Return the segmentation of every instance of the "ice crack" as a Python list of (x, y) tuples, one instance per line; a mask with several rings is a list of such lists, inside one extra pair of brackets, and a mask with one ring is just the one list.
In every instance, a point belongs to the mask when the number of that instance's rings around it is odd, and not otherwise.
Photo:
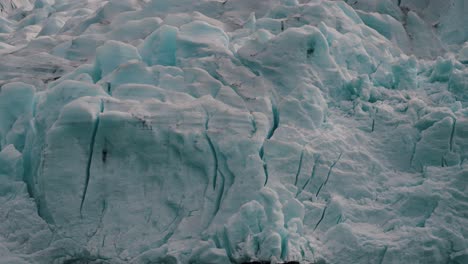
[(320, 160), (320, 155), (317, 155), (317, 158), (315, 159), (311, 174), (311, 175), (304, 184), (301, 189), (297, 192), (296, 197), (298, 197), (302, 192), (305, 188), (315, 176), (316, 172), (316, 168)]
[(83, 207), (86, 197), (88, 187), (90, 178), (90, 173), (92, 162), (95, 143), (96, 136), (100, 121), (100, 114), (104, 112), (104, 103), (102, 99), (101, 98), (100, 105), (100, 111), (97, 116), (96, 119), (93, 129), (91, 140), (89, 148), (89, 154), (86, 169), (86, 175), (85, 184), (82, 196), (80, 207), (80, 214), (82, 217), (82, 211)]
[(326, 185), (329, 179), (333, 168), (337, 163), (340, 159), (342, 155), (342, 152), (341, 152), (338, 157), (333, 163), (330, 167), (325, 181), (322, 183), (318, 189), (317, 194), (316, 192), (316, 196), (317, 198), (319, 194), (323, 186), (324, 187)]

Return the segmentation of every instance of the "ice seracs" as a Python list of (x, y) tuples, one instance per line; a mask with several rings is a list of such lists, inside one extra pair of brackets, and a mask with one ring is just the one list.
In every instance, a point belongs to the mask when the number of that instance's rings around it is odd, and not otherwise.
[(464, 263), (468, 261), (467, 221), (468, 96), (467, 41), (463, 0), (441, 2), (412, 0), (404, 1), (255, 1), (239, 0), (217, 1), (76, 1), (8, 1), (16, 6), (0, 14), (0, 193), (0, 263), (242, 263), (247, 262), (354, 263)]

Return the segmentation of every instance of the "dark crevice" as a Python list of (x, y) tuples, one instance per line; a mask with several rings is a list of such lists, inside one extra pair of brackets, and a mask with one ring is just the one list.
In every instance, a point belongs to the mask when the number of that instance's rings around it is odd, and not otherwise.
[(223, 197), (225, 185), (225, 178), (224, 174), (220, 171), (219, 170), (220, 180), (220, 189), (216, 198), (215, 204), (215, 208), (212, 216), (207, 226), (210, 226), (213, 220), (219, 211)]
[(226, 172), (228, 177), (225, 177), (225, 181), (227, 185), (227, 186), (226, 193), (230, 187), (234, 184), (235, 178), (234, 174), (233, 173), (229, 167), (227, 161), (226, 157), (221, 153), (220, 154), (224, 162), (224, 164), (225, 174)]
[(336, 224), (337, 224), (341, 223), (342, 217), (341, 213), (336, 222)]
[(315, 226), (313, 230), (315, 231), (318, 227), (320, 223), (321, 223), (324, 218), (326, 210), (328, 206), (325, 206), (324, 211), (323, 209), (322, 214), (319, 220)]
[(107, 141), (105, 138), (104, 142), (104, 146), (101, 153), (101, 159), (104, 164), (106, 163), (107, 159), (108, 152), (107, 145)]
[(261, 147), (260, 146), (259, 155), (260, 158), (263, 162), (264, 152), (264, 142)]
[(94, 263), (107, 264), (112, 263), (107, 261), (110, 259), (99, 257), (87, 256), (83, 256), (81, 257), (76, 257), (64, 261), (63, 264), (87, 264)]
[(106, 210), (107, 209), (107, 205), (106, 200), (103, 200), (102, 202), (102, 206), (100, 216), (98, 225), (92, 234), (87, 237), (89, 237), (88, 241), (93, 237), (94, 237), (99, 230), (102, 226), (103, 222), (103, 218)]
[(328, 172), (326, 182), (325, 180), (325, 184), (327, 183), (331, 174), (332, 170), (336, 165), (338, 163), (342, 156), (343, 152), (341, 152), (338, 157), (336, 161), (332, 164)]
[(211, 140), (211, 139), (205, 131), (205, 137), (209, 145), (210, 149), (212, 153), (214, 163), (213, 176), (213, 188), (214, 190), (217, 182), (218, 162), (217, 155), (213, 144)]
[(61, 76), (53, 76), (55, 77), (50, 77), (43, 80), (44, 84), (47, 84), (52, 81), (56, 81), (56, 80), (60, 79)]
[(320, 186), (316, 194), (316, 196), (317, 198), (319, 194), (323, 186), (324, 187), (326, 185), (330, 177), (332, 170), (337, 163), (340, 159), (342, 155), (343, 152), (341, 152), (338, 157), (337, 160), (334, 161), (332, 165), (331, 165), (327, 174), (327, 176), (325, 180)]
[[(222, 74), (217, 70), (213, 71), (215, 72), (211, 72), (210, 70), (209, 74), (214, 78), (220, 82), (225, 86), (229, 87), (237, 95), (238, 95), (245, 103), (246, 99), (240, 92), (239, 94), (238, 88), (242, 86), (243, 83), (241, 82), (240, 84), (232, 83), (228, 83), (224, 78)], [(217, 93), (212, 97), (215, 98), (216, 98), (219, 93), (221, 89), (218, 89)]]
[(232, 264), (237, 262), (235, 261), (231, 251), (231, 244), (229, 239), (228, 230), (227, 232), (227, 227), (225, 224), (222, 233), (222, 239), (224, 243), (224, 247), (226, 251), (226, 253), (228, 257)]
[(304, 152), (304, 150), (302, 150), (301, 153), (298, 167), (295, 177), (295, 181), (294, 185), (297, 186), (298, 180), (301, 170), (303, 158)]
[(417, 143), (416, 141), (413, 145), (412, 153), (410, 159), (410, 167), (412, 167), (414, 160), (416, 149), (417, 144), (419, 141), (419, 139)]
[[(384, 61), (380, 61), (373, 71), (369, 74), (368, 75), (370, 80), (374, 79), (372, 77), (372, 75), (376, 73), (383, 62)], [(369, 102), (374, 103), (376, 102), (371, 102), (369, 98)]]
[(275, 101), (273, 99), (272, 103), (272, 107), (273, 123), (271, 128), (267, 136), (267, 139), (271, 139), (273, 136), (275, 132), (279, 125), (280, 118), (279, 116), (279, 112)]
[(98, 129), (100, 121), (100, 114), (104, 112), (104, 102), (101, 98), (100, 105), (100, 111), (97, 115), (96, 120), (94, 125), (89, 148), (89, 154), (86, 169), (86, 175), (85, 184), (82, 196), (80, 207), (80, 216), (82, 216), (82, 211), (83, 207), (86, 197), (88, 187), (90, 178), (90, 173), (92, 162), (95, 143), (96, 136)]
[(311, 174), (310, 176), (306, 181), (300, 190), (297, 192), (296, 197), (298, 197), (307, 186), (310, 182), (315, 176), (316, 172), (316, 168), (318, 164), (320, 159), (320, 155), (317, 155), (317, 158), (315, 159)]
[(281, 257), (282, 259), (286, 259), (287, 258), (288, 248), (288, 236), (286, 236), (282, 238), (281, 243)]
[(111, 83), (109, 82), (106, 83), (107, 88), (107, 92), (111, 97), (112, 95), (112, 90)]
[(252, 126), (252, 130), (251, 134), (252, 136), (255, 135), (256, 131), (257, 133), (257, 127), (255, 118), (252, 113), (253, 112), (250, 112), (250, 116), (249, 117), (251, 121)]
[(214, 165), (213, 174), (213, 189), (215, 189), (217, 181), (218, 167), (218, 159), (216, 151), (213, 143), (208, 133), (209, 117), (207, 112), (207, 118), (205, 124), (205, 137), (209, 145), (210, 149), (212, 153)]
[(265, 177), (264, 187), (265, 186), (266, 186), (268, 182), (269, 178), (267, 165), (265, 161), (263, 161), (263, 166)]
[(371, 132), (374, 132), (375, 128), (375, 118), (378, 112), (378, 108), (377, 108), (372, 115), (372, 119)]
[(449, 166), (447, 161), (445, 157), (443, 156), (442, 155), (441, 166), (442, 167), (448, 167)]
[(102, 162), (105, 163), (106, 163), (107, 157), (107, 151), (108, 150), (104, 149), (102, 151)]
[(216, 198), (214, 211), (212, 216), (208, 223), (208, 227), (209, 226), (220, 209), (221, 203), (223, 199), (223, 195), (225, 191), (225, 186), (226, 178), (223, 173), (219, 170), (219, 162), (218, 155), (214, 146), (213, 142), (208, 134), (209, 124), (209, 115), (207, 111), (206, 115), (207, 117), (205, 123), (205, 137), (209, 145), (212, 155), (214, 164), (213, 175), (213, 190), (215, 190), (218, 182), (218, 173), (220, 176), (220, 187), (217, 195)]
[(450, 138), (449, 143), (450, 147), (450, 151), (453, 151), (453, 140), (455, 132), (456, 126), (456, 121), (457, 121), (454, 117), (453, 122)]
[(388, 246), (384, 246), (386, 247), (384, 248), (379, 261), (379, 264), (382, 264), (388, 249)]
[(165, 236), (163, 237), (161, 241), (158, 241), (161, 243), (158, 243), (158, 247), (166, 244), (173, 235), (178, 227), (183, 218), (179, 215), (177, 215), (173, 222), (171, 224), (172, 226)]
[(313, 54), (315, 51), (314, 47), (311, 47), (307, 49), (307, 58), (310, 58)]
[(272, 138), (275, 132), (279, 125), (279, 113), (277, 108), (276, 103), (273, 98), (272, 103), (272, 116), (273, 120), (272, 126), (269, 131), (261, 147), (260, 146), (259, 154), (260, 158), (263, 162), (263, 167), (265, 175), (265, 181), (264, 185), (265, 187), (268, 182), (269, 177), (268, 173), (267, 164), (264, 158), (264, 145), (266, 141)]

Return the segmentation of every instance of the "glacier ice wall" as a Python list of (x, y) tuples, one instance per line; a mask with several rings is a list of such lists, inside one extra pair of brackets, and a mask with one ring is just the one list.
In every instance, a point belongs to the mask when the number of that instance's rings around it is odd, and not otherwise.
[(160, 1), (156, 0), (76, 1), (60, 0), (0, 1), (0, 263), (238, 263), (254, 261), (324, 263), (468, 263), (468, 16), (468, 3), (464, 0), (437, 1), (421, 0), (329, 0), (244, 0)]

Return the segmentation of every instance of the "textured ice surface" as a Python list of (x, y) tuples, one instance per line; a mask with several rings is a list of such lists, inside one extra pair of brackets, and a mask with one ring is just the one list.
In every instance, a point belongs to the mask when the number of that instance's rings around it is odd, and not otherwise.
[(254, 261), (317, 263), (468, 263), (468, 4), (466, 0), (353, 0), (347, 1), (307, 0), (200, 0), (147, 1), (139, 0), (88, 1), (56, 0), (0, 0), (0, 263), (238, 263)]

